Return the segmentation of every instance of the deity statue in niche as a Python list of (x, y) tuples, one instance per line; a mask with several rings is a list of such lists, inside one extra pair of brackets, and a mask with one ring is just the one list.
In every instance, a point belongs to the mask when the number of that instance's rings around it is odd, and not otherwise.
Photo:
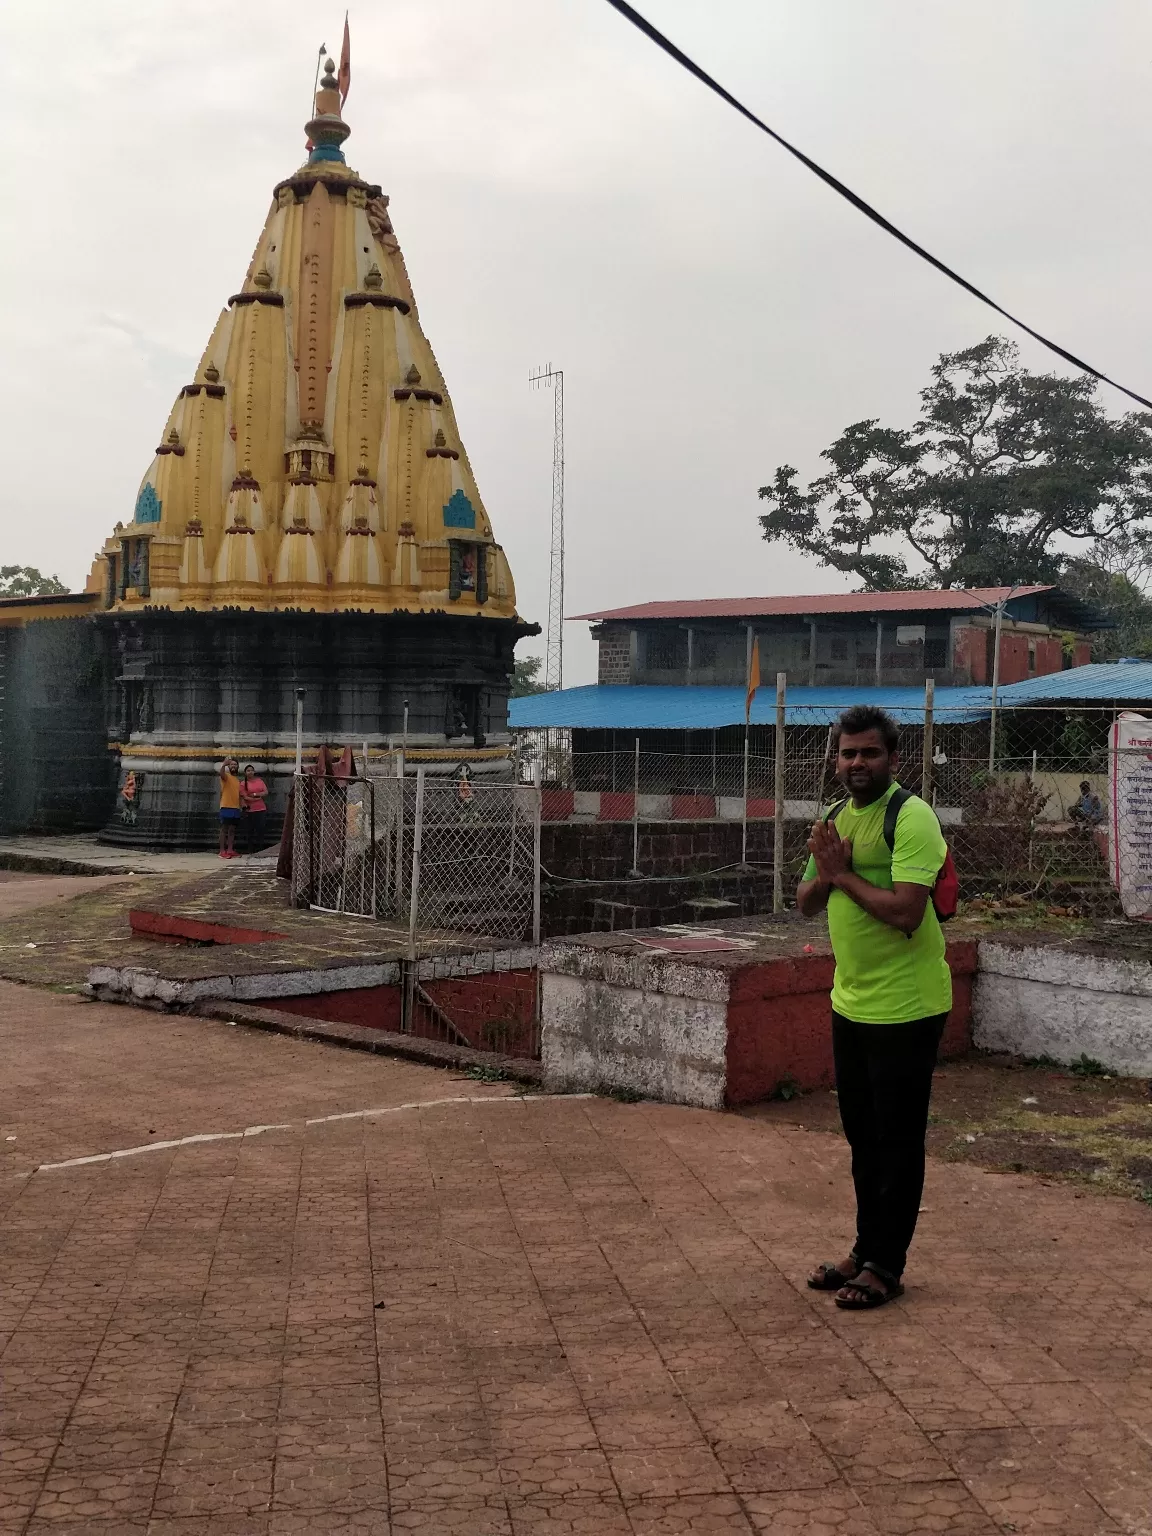
[(126, 825), (135, 825), (137, 820), (139, 797), (145, 775), (129, 770), (120, 791), (120, 821)]
[(125, 572), (124, 576), (125, 586), (143, 592), (147, 591), (149, 583), (149, 539), (142, 538), (124, 541)]
[(474, 547), (467, 546), (461, 550), (460, 561), (460, 587), (462, 591), (475, 591), (476, 585), (476, 552)]

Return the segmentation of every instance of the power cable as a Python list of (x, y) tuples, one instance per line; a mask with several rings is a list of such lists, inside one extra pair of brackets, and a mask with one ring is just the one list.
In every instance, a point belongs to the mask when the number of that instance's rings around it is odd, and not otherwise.
[(1143, 406), (1152, 409), (1152, 401), (1118, 382), (1043, 335), (1014, 315), (898, 228), (861, 197), (769, 126), (654, 26), (625, 0), (607, 0), (608, 4), (679, 64), (743, 116), (771, 138), (871, 221), (967, 292), (1019, 328), (1043, 346), (1076, 368), (1123, 393)]

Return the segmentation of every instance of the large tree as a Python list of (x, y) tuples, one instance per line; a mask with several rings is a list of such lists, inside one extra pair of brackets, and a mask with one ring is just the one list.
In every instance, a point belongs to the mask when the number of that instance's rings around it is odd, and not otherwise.
[(57, 577), (45, 575), (33, 567), (11, 565), (0, 567), (0, 597), (13, 597), (62, 594), (69, 590)]
[(865, 589), (972, 586), (1053, 581), (1077, 544), (1134, 536), (1152, 527), (1152, 414), (1135, 412), (1118, 419), (1107, 416), (1095, 398), (1094, 380), (1028, 372), (1020, 364), (1016, 345), (993, 335), (974, 347), (940, 357), (922, 394), (921, 414), (910, 428), (883, 427), (876, 419), (854, 423), (821, 454), (832, 469), (801, 490), (793, 467), (782, 465), (758, 494), (769, 506), (760, 519), (766, 541), (782, 542), (862, 581)]
[(1059, 585), (1100, 607), (1111, 618), (1114, 628), (1094, 633), (1092, 640), (1094, 660), (1113, 660), (1123, 656), (1152, 657), (1152, 601), (1147, 590), (1152, 577), (1152, 540), (1121, 536), (1088, 550), (1086, 555), (1070, 559), (1060, 573)]
[(514, 698), (533, 695), (548, 691), (547, 685), (539, 680), (538, 674), (543, 663), (540, 657), (528, 656), (514, 660), (514, 672), (510, 696)]

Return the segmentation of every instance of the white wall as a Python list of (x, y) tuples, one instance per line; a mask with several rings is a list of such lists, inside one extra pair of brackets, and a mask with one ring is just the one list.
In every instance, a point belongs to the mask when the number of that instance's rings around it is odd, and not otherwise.
[(973, 1001), (974, 1043), (979, 1049), (1008, 1052), (1030, 1057), (1045, 1056), (1067, 1064), (1086, 1054), (1118, 1074), (1152, 1077), (1152, 964), (1067, 950), (1052, 944), (1025, 946), (981, 941)]
[(569, 976), (545, 975), (541, 978), (543, 1015), (542, 1054), (545, 1087), (551, 1091), (585, 1091), (607, 1087), (625, 1088), (659, 1101), (722, 1109), (725, 1092), (726, 1004), (639, 991)]

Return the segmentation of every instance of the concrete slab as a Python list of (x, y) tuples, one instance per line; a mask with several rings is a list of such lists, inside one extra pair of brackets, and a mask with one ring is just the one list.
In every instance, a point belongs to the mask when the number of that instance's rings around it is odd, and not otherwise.
[[(0, 836), (0, 868), (48, 873), (100, 874), (193, 873), (219, 867), (221, 862), (217, 854), (208, 852), (170, 852), (127, 849), (99, 844), (94, 833), (55, 837)], [(256, 855), (253, 861), (267, 862), (267, 855)]]
[(129, 877), (122, 875), (87, 876), (67, 875), (48, 875), (0, 870), (0, 921), (16, 914), (72, 899), (89, 891), (98, 890), (124, 883)]
[(845, 1315), (803, 1285), (807, 1267), (842, 1250), (849, 1232), (847, 1150), (835, 1136), (674, 1106), (513, 1095), (454, 1074), (199, 1020), (168, 1018), (0, 985), (0, 1045), (6, 1066), (0, 1205), (0, 1371), (4, 1374), (5, 1532), (137, 1533), (456, 1532), (464, 1536), (655, 1536), (776, 1531), (841, 1536), (1055, 1530), (1070, 1536), (1143, 1531), (1152, 1502), (1152, 1276), (1131, 1257), (1147, 1244), (1146, 1207), (932, 1161), (906, 1298), (869, 1317)]
[[(712, 1108), (756, 1102), (789, 1083), (793, 1088), (829, 1087), (833, 1079), (829, 1000), (834, 964), (824, 920), (805, 920), (793, 911), (780, 917), (728, 918), (711, 923), (586, 935), (548, 941), (541, 949), (541, 1033), (546, 1085), (556, 1090), (619, 1088), (673, 1103)], [(976, 942), (958, 928), (947, 948), (954, 979), (954, 1005), (941, 1050), (945, 1057), (965, 1052), (971, 1045), (971, 984), (976, 965)]]

